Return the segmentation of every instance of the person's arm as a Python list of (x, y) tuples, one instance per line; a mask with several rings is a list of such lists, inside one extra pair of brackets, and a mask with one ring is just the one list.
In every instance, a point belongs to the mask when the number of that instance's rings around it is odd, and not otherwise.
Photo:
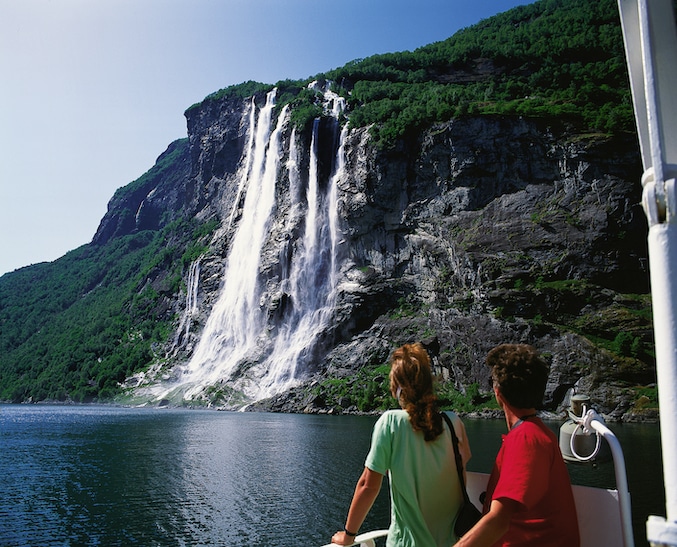
[(494, 544), (505, 535), (509, 528), (511, 518), (514, 512), (520, 507), (516, 501), (505, 498), (496, 500), (492, 500), (490, 507), (489, 512), (482, 517), (479, 522), (462, 537), (455, 545), (455, 547), (488, 547)]
[[(363, 472), (357, 483), (344, 529), (357, 534), (380, 491), (382, 483), (383, 475), (365, 467)], [(332, 543), (339, 545), (349, 545), (354, 542), (355, 536), (346, 534), (345, 531), (338, 531), (332, 537)]]

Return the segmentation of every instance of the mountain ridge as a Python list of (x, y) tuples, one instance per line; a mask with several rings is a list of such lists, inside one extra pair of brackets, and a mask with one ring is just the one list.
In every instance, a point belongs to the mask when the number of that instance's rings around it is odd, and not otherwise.
[[(444, 88), (459, 95), (454, 104), (445, 94), (434, 113), (410, 117), (430, 103), (426, 82), (382, 80), (356, 80), (346, 87), (347, 77), (388, 61), (414, 58), (414, 53), (376, 56), (318, 76), (321, 82), (335, 78), (338, 93), (347, 97), (350, 132), (347, 145), (349, 175), (342, 185), (342, 217), (349, 248), (342, 275), (360, 288), (344, 293), (330, 347), (319, 358), (294, 404), (274, 399), (267, 408), (279, 406), (291, 411), (372, 410), (384, 404), (381, 367), (393, 345), (416, 338), (426, 341), (447, 395), (451, 387), (478, 400), (487, 388), (480, 361), (489, 341), (524, 340), (535, 344), (551, 358), (555, 378), (548, 393), (553, 409), (562, 402), (567, 385), (604, 393), (596, 403), (606, 412), (618, 418), (641, 415), (649, 393), (648, 414), (655, 417), (655, 400), (645, 247), (646, 223), (638, 206), (640, 166), (635, 136), (622, 130), (627, 124), (629, 90), (592, 87), (584, 103), (574, 91), (566, 104), (559, 89), (539, 97), (526, 95), (520, 78), (534, 75), (519, 65), (503, 72), (495, 66), (510, 59), (469, 56), (457, 74), (469, 67), (491, 75), (489, 88)], [(245, 109), (252, 104), (262, 105), (264, 93), (274, 86), (250, 82), (218, 92), (186, 110), (189, 137), (172, 143), (149, 172), (116, 193), (92, 241), (52, 264), (25, 268), (0, 278), (0, 399), (17, 402), (31, 400), (112, 400), (131, 389), (137, 379), (152, 370), (169, 377), (174, 366), (190, 357), (223, 282), (220, 277), (234, 232), (226, 223), (236, 196), (233, 182), (246, 142)], [(309, 146), (311, 120), (323, 116), (320, 100), (325, 93), (303, 82), (279, 81), (276, 117), (286, 103), (292, 107), (299, 143)], [(479, 23), (477, 35), (529, 14), (575, 14), (582, 2), (545, 0)], [(200, 310), (185, 336), (178, 331), (184, 313), (189, 271), (200, 258)], [(216, 389), (201, 404), (228, 405), (223, 390)], [(604, 63), (616, 82), (627, 76), (606, 54)], [(601, 2), (592, 9), (606, 22), (614, 2)], [(463, 327), (484, 333), (481, 344), (462, 334)], [(276, 265), (274, 253), (263, 258), (267, 269)], [(457, 35), (456, 42), (472, 36), (472, 27)], [(392, 90), (400, 91), (409, 105), (399, 103)], [(364, 358), (360, 364), (348, 352), (350, 348)], [(603, 117), (602, 130), (588, 124)], [(517, 74), (511, 85), (503, 75)], [(617, 41), (610, 58), (617, 59)], [(441, 50), (442, 43), (426, 47)]]

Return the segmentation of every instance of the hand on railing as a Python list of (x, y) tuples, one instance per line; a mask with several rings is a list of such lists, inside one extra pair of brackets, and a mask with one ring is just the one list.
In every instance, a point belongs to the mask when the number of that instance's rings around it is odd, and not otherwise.
[[(351, 545), (359, 545), (365, 547), (375, 547), (375, 539), (387, 536), (388, 530), (378, 530), (376, 531), (372, 531), (357, 535), (354, 541)], [(321, 547), (336, 547), (337, 544), (331, 543)]]

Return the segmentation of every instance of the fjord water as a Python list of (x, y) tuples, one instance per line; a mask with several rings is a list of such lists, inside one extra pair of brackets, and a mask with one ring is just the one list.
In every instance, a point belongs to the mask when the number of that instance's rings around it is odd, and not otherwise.
[[(329, 417), (177, 410), (137, 409), (91, 406), (0, 406), (0, 546), (98, 545), (187, 546), (203, 545), (226, 546), (323, 545), (343, 523), (350, 497), (362, 468), (374, 419), (367, 417)], [(368, 526), (382, 526), (388, 522), (388, 500), (385, 492)]]
[[(230, 547), (322, 546), (342, 524), (369, 445), (371, 429), (377, 417), (293, 415), (161, 409), (138, 409), (92, 406), (0, 405), (0, 546), (101, 545), (186, 546), (207, 545)], [(664, 514), (658, 427), (652, 425), (612, 424), (625, 450), (637, 545), (645, 545), (643, 527), (648, 514)], [(473, 451), (469, 470), (489, 472), (506, 425), (500, 420), (465, 420)], [(609, 463), (597, 467), (569, 466), (574, 483), (613, 488), (613, 469)], [(385, 486), (362, 530), (388, 527), (388, 492)]]

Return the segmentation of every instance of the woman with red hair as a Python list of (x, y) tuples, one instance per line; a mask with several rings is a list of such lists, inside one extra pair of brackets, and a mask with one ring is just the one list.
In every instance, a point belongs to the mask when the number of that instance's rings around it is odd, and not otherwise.
[[(441, 546), (447, 547), (457, 541), (453, 530), (456, 514), (464, 501), (457, 471), (451, 434), (441, 415), (434, 390), (429, 355), (420, 343), (405, 345), (395, 350), (391, 359), (390, 390), (402, 409), (386, 411), (378, 420), (373, 430), (371, 447), (366, 459), (364, 470), (357, 484), (344, 529), (333, 535), (332, 542), (339, 545), (351, 545), (378, 494), (385, 474), (389, 475), (391, 494), (391, 521), (386, 545), (402, 547)], [(464, 426), (456, 414), (448, 412), (457, 435), (464, 468), (471, 454)]]

